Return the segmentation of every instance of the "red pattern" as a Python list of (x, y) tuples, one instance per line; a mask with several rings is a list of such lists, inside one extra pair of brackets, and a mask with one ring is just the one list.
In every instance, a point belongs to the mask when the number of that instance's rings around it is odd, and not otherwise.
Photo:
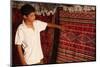
[(60, 16), (63, 17), (75, 18), (84, 19), (95, 19), (95, 11), (91, 12), (70, 12), (62, 11), (61, 9), (60, 14)]
[[(61, 11), (60, 16), (60, 18), (68, 17), (73, 18), (79, 18), (74, 22), (70, 21), (68, 22), (63, 20), (62, 19), (60, 23), (64, 28), (65, 26), (66, 30), (60, 33), (60, 42), (58, 50), (57, 54), (58, 52), (57, 59), (57, 63), (73, 62), (77, 62), (88, 61), (92, 61), (96, 60), (96, 40), (95, 42), (96, 38), (95, 40), (96, 34), (96, 27), (95, 23), (91, 23), (91, 21), (93, 22), (95, 22), (91, 20), (94, 20), (95, 20), (95, 12), (81, 13), (72, 13)], [(86, 23), (82, 23), (82, 20), (80, 19), (85, 19), (90, 20), (90, 21), (89, 21)], [(78, 20), (79, 22), (76, 21)]]

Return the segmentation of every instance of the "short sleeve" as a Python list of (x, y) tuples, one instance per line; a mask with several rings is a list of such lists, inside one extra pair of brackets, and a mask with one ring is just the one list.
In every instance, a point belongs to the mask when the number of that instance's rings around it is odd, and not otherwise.
[(24, 39), (23, 31), (21, 29), (17, 29), (15, 37), (15, 45), (21, 45)]
[(47, 25), (47, 23), (42, 21), (38, 21), (37, 24), (38, 22), (38, 27), (39, 31), (42, 31), (46, 29)]

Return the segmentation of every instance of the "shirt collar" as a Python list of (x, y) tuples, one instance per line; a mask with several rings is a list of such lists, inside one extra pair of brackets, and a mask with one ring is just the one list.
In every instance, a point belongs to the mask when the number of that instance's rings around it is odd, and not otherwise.
[[(24, 27), (28, 29), (27, 25), (25, 23), (23, 19), (22, 23)], [(33, 25), (34, 27), (34, 24)]]

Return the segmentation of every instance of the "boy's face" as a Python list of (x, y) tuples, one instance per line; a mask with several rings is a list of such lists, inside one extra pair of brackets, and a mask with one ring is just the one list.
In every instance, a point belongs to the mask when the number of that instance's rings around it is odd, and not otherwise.
[(28, 21), (29, 22), (33, 22), (35, 19), (35, 12), (31, 12), (29, 15), (25, 16), (24, 15), (24, 19)]

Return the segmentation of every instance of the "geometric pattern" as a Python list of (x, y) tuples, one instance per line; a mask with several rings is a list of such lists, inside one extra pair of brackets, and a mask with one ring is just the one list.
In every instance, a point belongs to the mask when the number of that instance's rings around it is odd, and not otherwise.
[[(60, 33), (60, 37), (59, 41), (60, 41), (57, 54), (57, 58), (56, 62), (58, 63), (75, 62), (92, 61), (95, 61), (96, 59), (96, 25), (94, 21), (95, 21), (95, 15), (94, 13), (96, 12), (89, 12), (89, 14), (85, 13), (80, 14), (82, 13), (77, 14), (79, 13), (75, 14), (77, 13), (68, 13), (63, 11), (59, 11), (61, 12), (60, 15), (61, 20), (60, 21), (60, 25), (61, 25), (65, 28), (67, 29), (65, 31), (61, 31)], [(68, 20), (66, 22), (66, 18), (68, 19), (68, 17), (75, 19), (74, 20), (70, 19), (72, 20)], [(85, 18), (86, 20), (87, 18), (88, 22), (84, 23)], [(76, 14), (77, 16), (77, 17), (75, 16)], [(64, 17), (64, 21), (63, 19)], [(74, 21), (75, 20), (77, 21)], [(73, 21), (75, 22), (72, 22)]]
[(80, 42), (81, 43), (91, 43), (89, 42), (94, 43), (95, 43), (95, 38), (89, 36), (85, 34), (80, 34), (78, 35), (74, 33), (76, 32), (66, 32), (66, 34), (63, 33), (62, 38), (65, 37), (67, 37), (65, 39), (69, 41), (73, 41), (76, 40)]
[[(88, 32), (87, 33), (85, 29), (84, 31), (80, 30), (78, 32), (78, 29), (74, 29), (73, 27), (73, 31), (71, 29), (67, 29), (67, 31), (61, 32), (60, 35), (60, 41), (58, 50), (57, 55), (57, 63), (73, 62), (77, 62), (88, 61), (92, 61), (96, 59), (95, 54), (96, 56), (96, 52), (94, 51), (96, 51), (95, 47), (96, 49), (96, 45), (95, 42), (96, 44), (95, 37), (95, 32), (92, 31)], [(90, 30), (94, 30), (95, 31), (95, 27), (91, 28), (93, 27), (90, 27)], [(68, 27), (68, 23), (65, 24), (65, 22), (63, 26), (67, 25)], [(81, 26), (79, 24), (74, 26), (77, 26), (75, 27)], [(72, 25), (73, 26), (73, 22)], [(85, 25), (87, 25), (86, 23)], [(83, 27), (85, 27), (84, 25)]]

